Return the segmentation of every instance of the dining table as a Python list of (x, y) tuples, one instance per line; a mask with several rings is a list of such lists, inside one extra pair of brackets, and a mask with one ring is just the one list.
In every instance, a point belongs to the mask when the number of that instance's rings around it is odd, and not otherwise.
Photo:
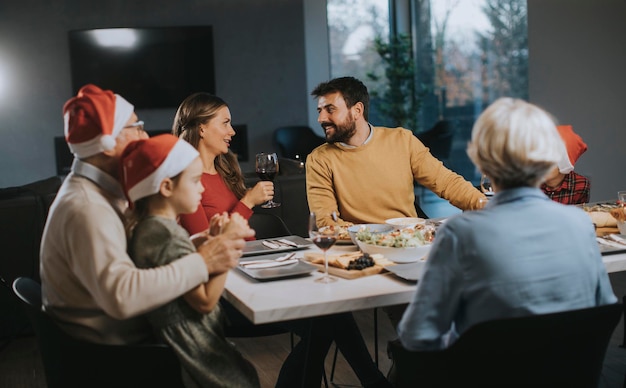
[[(418, 282), (407, 280), (397, 276), (394, 272), (384, 271), (378, 274), (349, 279), (340, 278), (335, 282), (326, 284), (315, 282), (323, 273), (316, 270), (301, 276), (283, 278), (272, 280), (258, 280), (239, 270), (233, 270), (228, 275), (223, 296), (227, 300), (254, 324), (260, 324), (346, 312), (410, 303)], [(608, 273), (626, 271), (626, 245), (621, 249), (607, 250), (603, 252), (603, 261)], [(353, 245), (335, 245), (328, 253), (336, 253), (356, 251), (357, 247)], [(303, 260), (305, 252), (322, 252), (312, 244), (307, 248), (294, 251), (296, 258)]]

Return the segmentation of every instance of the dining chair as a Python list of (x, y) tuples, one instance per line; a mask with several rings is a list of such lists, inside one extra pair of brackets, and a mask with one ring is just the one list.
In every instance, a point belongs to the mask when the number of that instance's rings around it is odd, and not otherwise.
[(561, 387), (598, 387), (606, 350), (612, 334), (622, 315), (622, 303), (555, 313), (501, 319), (480, 323), (468, 329), (447, 349), (436, 351), (408, 351), (397, 340), (389, 344), (388, 352), (394, 363), (389, 377), (397, 388), (410, 387), (499, 386), (509, 386), (528, 387), (532, 386)]
[[(378, 333), (378, 308), (373, 308), (373, 321), (374, 343), (374, 361), (376, 366), (379, 367), (379, 356)], [(339, 348), (336, 346), (335, 348), (331, 370), (330, 377), (330, 383), (336, 386), (338, 385), (334, 383), (334, 378)]]
[(291, 159), (298, 159), (302, 161), (306, 161), (306, 156), (315, 148), (320, 145), (325, 143), (325, 138), (319, 136), (308, 126), (285, 126), (274, 129), (273, 133), (273, 142), (277, 150), (278, 156)]
[(416, 136), (424, 145), (430, 149), (430, 153), (438, 159), (442, 161), (447, 160), (450, 156), (454, 134), (454, 129), (451, 122), (448, 120), (439, 120), (429, 129), (416, 135)]
[(255, 238), (260, 239), (275, 238), (293, 235), (283, 220), (277, 215), (266, 213), (254, 212), (248, 221), (251, 228), (256, 231)]
[(60, 328), (50, 315), (42, 310), (42, 297), (40, 284), (29, 277), (17, 277), (12, 284), (13, 292), (20, 301), (34, 329), (42, 358), (45, 375), (48, 388), (67, 387), (183, 387), (180, 364), (174, 352), (165, 344), (109, 345), (92, 343), (76, 339)]

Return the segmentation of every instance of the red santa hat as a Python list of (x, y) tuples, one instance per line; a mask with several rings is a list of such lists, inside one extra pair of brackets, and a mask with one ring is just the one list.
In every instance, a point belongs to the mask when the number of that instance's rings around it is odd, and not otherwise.
[(559, 170), (562, 174), (566, 174), (573, 170), (575, 164), (578, 159), (588, 148), (586, 144), (579, 135), (574, 132), (571, 125), (558, 125), (557, 128), (560, 135), (563, 140), (563, 146), (561, 159), (558, 163)]
[(92, 84), (84, 85), (78, 92), (77, 95), (66, 102), (63, 108), (65, 137), (71, 151), (79, 159), (88, 157), (115, 148), (115, 139), (126, 124), (134, 111), (134, 107), (122, 97), (108, 90), (103, 90)]
[(163, 180), (178, 175), (188, 167), (199, 155), (198, 151), (187, 142), (168, 133), (150, 138), (131, 142), (124, 150), (121, 157), (123, 187), (130, 202), (158, 193)]

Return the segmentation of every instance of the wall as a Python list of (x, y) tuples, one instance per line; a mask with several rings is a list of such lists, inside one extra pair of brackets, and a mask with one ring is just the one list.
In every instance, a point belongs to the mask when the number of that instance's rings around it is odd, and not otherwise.
[[(20, 185), (56, 174), (53, 137), (63, 135), (62, 105), (72, 96), (67, 31), (72, 29), (131, 26), (212, 25), (214, 33), (217, 93), (229, 103), (234, 123), (248, 124), (251, 161), (254, 153), (271, 149), (271, 133), (273, 128), (284, 125), (306, 124), (308, 119), (307, 106), (308, 94), (305, 73), (303, 6), (301, 0), (185, 0), (171, 1), (157, 0), (146, 2), (119, 0), (109, 0), (93, 3), (80, 0), (21, 0), (0, 2), (0, 150), (0, 187)], [(170, 129), (176, 107), (166, 109), (137, 111), (140, 118), (145, 121), (147, 129)], [(245, 170), (250, 169), (249, 163), (241, 165)]]
[[(172, 24), (210, 24), (214, 26), (217, 81), (217, 92), (230, 103), (234, 122), (249, 124), (251, 153), (271, 148), (270, 134), (274, 126), (307, 123), (320, 133), (316, 120), (315, 103), (309, 94), (314, 86), (330, 77), (324, 0), (182, 0), (174, 2), (159, 0), (148, 3), (111, 0), (91, 5), (79, 0), (22, 0), (0, 5), (0, 171), (0, 187), (22, 184), (54, 174), (53, 137), (62, 134), (61, 106), (71, 95), (68, 52), (66, 33), (68, 29), (130, 25), (152, 26)], [(530, 100), (546, 108), (564, 123), (571, 123), (590, 146), (577, 165), (577, 170), (592, 178), (592, 201), (613, 198), (618, 190), (626, 188), (626, 169), (620, 168), (626, 135), (626, 0), (529, 0)], [(150, 129), (169, 128), (173, 110), (139, 111)]]
[(622, 168), (626, 152), (626, 0), (528, 0), (529, 20), (529, 59), (530, 100), (551, 112), (561, 123), (573, 125), (575, 131), (581, 135), (590, 148), (580, 159), (575, 167), (577, 171), (590, 177), (592, 182), (591, 201), (616, 199), (618, 190), (626, 189), (626, 169)]

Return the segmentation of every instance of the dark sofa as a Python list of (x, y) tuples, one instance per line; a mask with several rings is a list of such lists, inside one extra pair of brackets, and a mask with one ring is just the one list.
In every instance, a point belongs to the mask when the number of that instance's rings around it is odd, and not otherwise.
[(62, 182), (62, 177), (52, 177), (40, 181), (17, 187), (0, 189), (0, 247), (2, 247), (2, 256), (0, 260), (0, 275), (2, 283), (0, 287), (0, 339), (5, 338), (18, 334), (28, 326), (27, 321), (12, 293), (10, 286), (15, 278), (22, 276), (26, 276), (39, 281), (39, 251), (41, 238), (49, 207), (55, 197)]

